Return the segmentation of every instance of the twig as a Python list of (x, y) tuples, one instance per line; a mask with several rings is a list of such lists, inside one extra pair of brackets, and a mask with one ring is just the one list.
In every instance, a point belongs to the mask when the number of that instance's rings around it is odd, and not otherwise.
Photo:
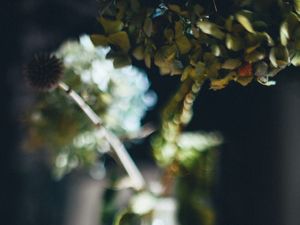
[(118, 157), (124, 168), (127, 172), (133, 183), (136, 190), (142, 190), (145, 186), (145, 182), (143, 177), (136, 165), (128, 153), (126, 149), (118, 137), (108, 130), (102, 125), (102, 121), (101, 119), (82, 98), (80, 95), (79, 95), (66, 84), (63, 82), (59, 82), (58, 86), (70, 96), (78, 105), (87, 116), (99, 130), (102, 136), (106, 139), (113, 149)]
[(218, 11), (217, 6), (215, 0), (213, 0), (214, 7), (216, 12)]

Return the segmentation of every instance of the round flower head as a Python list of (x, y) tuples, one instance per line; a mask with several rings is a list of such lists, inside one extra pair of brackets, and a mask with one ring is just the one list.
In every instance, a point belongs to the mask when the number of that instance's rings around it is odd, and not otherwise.
[(25, 70), (25, 74), (26, 78), (30, 84), (30, 85), (36, 89), (41, 91), (45, 91), (53, 89), (58, 85), (58, 83), (62, 76), (63, 72), (63, 65), (61, 61), (56, 56), (48, 54), (49, 53), (40, 53), (42, 54), (38, 54), (34, 55), (33, 59), (26, 65)]

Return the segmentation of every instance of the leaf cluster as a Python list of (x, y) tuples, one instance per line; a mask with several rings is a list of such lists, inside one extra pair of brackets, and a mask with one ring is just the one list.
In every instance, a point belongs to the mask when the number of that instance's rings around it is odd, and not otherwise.
[(113, 58), (115, 67), (121, 67), (132, 63), (131, 56), (138, 60), (144, 61), (146, 67), (150, 68), (154, 65), (158, 67), (161, 75), (180, 75), (182, 80), (189, 78), (196, 80), (206, 79), (210, 80), (212, 89), (217, 90), (226, 87), (230, 81), (235, 81), (243, 85), (249, 84), (252, 80), (256, 80), (265, 85), (271, 85), (275, 83), (268, 80), (280, 71), (291, 64), (295, 66), (300, 66), (300, 0), (288, 1), (281, 1), (279, 15), (283, 19), (279, 27), (275, 27), (279, 35), (274, 35), (271, 31), (269, 20), (263, 19), (267, 16), (244, 8), (250, 1), (242, 1), (238, 10), (226, 17), (212, 15), (200, 4), (191, 2), (183, 5), (169, 3), (165, 1), (155, 7), (151, 6), (144, 7), (139, 0), (123, 0), (121, 1), (113, 1), (106, 9), (101, 11), (101, 15), (98, 20), (102, 28), (102, 33), (90, 35), (94, 44), (112, 47), (106, 58)]

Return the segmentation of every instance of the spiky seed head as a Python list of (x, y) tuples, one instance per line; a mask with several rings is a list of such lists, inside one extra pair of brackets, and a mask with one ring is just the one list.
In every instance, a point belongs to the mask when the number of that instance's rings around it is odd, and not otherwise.
[(24, 70), (26, 78), (31, 86), (36, 89), (42, 91), (47, 91), (56, 88), (62, 76), (63, 72), (63, 65), (62, 61), (55, 56), (47, 53), (38, 53), (40, 54), (35, 54), (32, 60), (25, 66), (25, 70)]

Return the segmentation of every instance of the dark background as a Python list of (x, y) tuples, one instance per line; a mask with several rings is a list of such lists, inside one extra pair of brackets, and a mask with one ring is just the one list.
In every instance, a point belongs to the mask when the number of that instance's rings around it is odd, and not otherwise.
[[(209, 90), (207, 85), (201, 92), (195, 107), (195, 116), (188, 128), (192, 130), (219, 131), (225, 136), (225, 143), (221, 150), (217, 190), (215, 198), (218, 212), (218, 225), (300, 225), (300, 179), (298, 174), (300, 158), (300, 84), (299, 69), (289, 68), (276, 77), (278, 84), (274, 87), (264, 87), (255, 83), (245, 88), (233, 83), (224, 90), (215, 92)], [(93, 33), (98, 31), (97, 18), (97, 2), (93, 0), (51, 0), (10, 0), (0, 5), (1, 57), (0, 97), (1, 101), (0, 124), (0, 224), (17, 225), (54, 225), (62, 224), (66, 189), (68, 178), (58, 182), (53, 181), (43, 153), (25, 154), (20, 151), (20, 143), (24, 135), (24, 129), (19, 122), (20, 115), (25, 108), (30, 106), (29, 94), (22, 76), (22, 66), (36, 51), (55, 50), (65, 39), (78, 37), (81, 33)], [(160, 77), (156, 70), (152, 70), (150, 78), (154, 88), (160, 95), (158, 106), (146, 120), (156, 120), (160, 108), (173, 92), (177, 82), (173, 77)], [(142, 155), (133, 153), (139, 158)]]

